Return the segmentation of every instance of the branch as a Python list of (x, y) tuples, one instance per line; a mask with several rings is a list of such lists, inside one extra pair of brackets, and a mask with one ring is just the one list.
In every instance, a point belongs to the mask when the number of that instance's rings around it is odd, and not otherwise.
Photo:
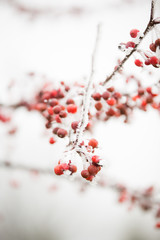
[(137, 51), (137, 49), (142, 41), (144, 39), (148, 32), (150, 32), (153, 28), (154, 26), (160, 23), (160, 20), (153, 19), (154, 17), (155, 4), (155, 0), (152, 0), (151, 2), (151, 6), (150, 19), (148, 24), (146, 28), (143, 33), (143, 37), (142, 35), (139, 39), (139, 41), (131, 51), (128, 55), (127, 54), (118, 66), (106, 79), (102, 84), (103, 86), (114, 77), (114, 76), (123, 66), (127, 60), (131, 57), (133, 53)]
[(81, 120), (80, 121), (78, 129), (77, 127), (76, 135), (76, 139), (74, 145), (74, 147), (78, 146), (81, 140), (81, 138), (83, 134), (88, 123), (88, 116), (92, 91), (91, 93), (92, 86), (95, 70), (95, 66), (97, 49), (99, 41), (100, 27), (102, 25), (98, 24), (97, 29), (97, 34), (94, 48), (92, 56), (91, 65), (91, 70), (90, 75), (85, 91), (83, 99), (82, 108)]

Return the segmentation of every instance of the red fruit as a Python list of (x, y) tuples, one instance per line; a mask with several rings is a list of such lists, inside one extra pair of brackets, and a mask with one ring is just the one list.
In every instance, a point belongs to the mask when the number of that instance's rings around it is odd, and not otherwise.
[(142, 61), (138, 60), (140, 59), (136, 59), (134, 63), (135, 63), (136, 66), (140, 67), (144, 66), (143, 65)]
[(57, 132), (59, 129), (59, 127), (57, 127), (53, 129), (53, 133), (56, 134), (57, 134)]
[(72, 122), (71, 126), (73, 130), (76, 130), (78, 126), (79, 122), (77, 121), (73, 121), (75, 122)]
[(113, 92), (114, 91), (114, 87), (110, 87), (106, 89), (110, 92)]
[(51, 122), (48, 121), (45, 125), (45, 126), (47, 129), (51, 128), (52, 125)]
[(152, 94), (152, 88), (151, 87), (147, 87), (146, 90), (149, 94)]
[(102, 108), (102, 103), (101, 102), (97, 102), (95, 105), (95, 108), (98, 110), (96, 111), (100, 111)]
[(68, 170), (69, 168), (68, 164), (67, 163), (63, 163), (60, 165), (63, 170)]
[(86, 178), (86, 180), (91, 181), (92, 181), (94, 177), (95, 176), (91, 175), (90, 176)]
[(67, 113), (64, 111), (60, 111), (59, 116), (59, 117), (64, 118), (68, 117), (67, 116)]
[(156, 52), (156, 47), (154, 43), (150, 44), (149, 48), (150, 48), (151, 51)]
[(50, 94), (51, 98), (56, 98), (57, 96), (57, 91), (56, 90), (52, 90)]
[(62, 122), (59, 116), (60, 115), (56, 115), (55, 117), (55, 121), (58, 123), (61, 123)]
[(67, 109), (68, 113), (72, 113), (73, 114), (77, 112), (77, 106), (74, 104), (69, 104), (67, 107)]
[(157, 57), (155, 56), (154, 56), (150, 58), (150, 63), (153, 65), (159, 64), (157, 63), (159, 62)]
[(69, 168), (69, 170), (73, 173), (77, 172), (77, 167), (74, 165), (70, 165)]
[(53, 99), (48, 103), (53, 107), (59, 104), (58, 100), (57, 99)]
[(54, 138), (52, 136), (49, 141), (51, 143), (49, 144), (54, 144), (56, 142)]
[(99, 156), (95, 155), (93, 156), (92, 157), (92, 162), (98, 164), (100, 160)]
[(106, 115), (110, 116), (114, 116), (115, 114), (115, 113), (114, 109), (110, 108), (106, 113)]
[(72, 99), (67, 99), (66, 103), (67, 105), (71, 104), (75, 104), (74, 100)]
[(92, 146), (92, 148), (96, 148), (98, 145), (98, 141), (96, 139), (92, 138), (92, 140), (91, 138), (88, 144), (90, 146)]
[(92, 96), (92, 97), (95, 101), (99, 101), (101, 98), (101, 94), (99, 93), (94, 93)]
[(155, 228), (159, 229), (160, 227), (160, 222), (157, 222), (155, 226)]
[(102, 94), (102, 98), (105, 100), (106, 100), (110, 97), (110, 93), (107, 91), (106, 91)]
[(130, 35), (132, 38), (136, 38), (139, 31), (138, 29), (133, 29), (130, 31)]
[(57, 132), (57, 134), (60, 138), (64, 138), (67, 134), (67, 131), (65, 129), (59, 128)]
[(89, 174), (88, 170), (82, 170), (81, 172), (81, 176), (84, 178), (88, 178), (90, 174)]
[(148, 60), (145, 60), (145, 65), (150, 65), (151, 64), (150, 59), (146, 59)]
[(53, 108), (53, 112), (56, 114), (59, 114), (61, 110), (61, 107), (60, 106), (56, 106)]
[(50, 106), (47, 110), (50, 115), (53, 115), (54, 114), (52, 106), (51, 108)]
[(94, 176), (100, 171), (99, 166), (91, 165), (88, 167), (88, 171), (90, 175)]
[(114, 98), (117, 99), (121, 98), (122, 97), (121, 93), (117, 92), (116, 91), (113, 95)]
[(159, 46), (160, 48), (160, 38), (155, 41), (155, 46), (158, 47)]
[(116, 102), (115, 98), (111, 98), (107, 100), (107, 104), (111, 106), (115, 105), (116, 103)]
[(148, 104), (147, 103), (145, 99), (143, 99), (141, 103), (141, 106), (144, 107)]
[(55, 174), (58, 175), (62, 175), (63, 173), (63, 169), (61, 165), (57, 165), (54, 169)]
[(128, 47), (133, 48), (135, 47), (135, 43), (133, 42), (127, 42), (126, 44), (126, 48), (130, 48)]

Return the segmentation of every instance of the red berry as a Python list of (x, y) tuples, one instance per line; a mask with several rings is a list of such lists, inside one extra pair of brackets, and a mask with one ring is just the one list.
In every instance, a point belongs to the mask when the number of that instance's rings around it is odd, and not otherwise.
[(92, 140), (91, 138), (88, 144), (90, 146), (92, 146), (92, 148), (96, 148), (98, 145), (98, 141), (96, 139), (92, 138)]
[(106, 113), (106, 115), (110, 116), (114, 116), (115, 114), (115, 113), (114, 109), (110, 108)]
[(63, 170), (69, 170), (69, 167), (67, 163), (63, 163), (59, 166), (61, 166)]
[(90, 165), (88, 168), (88, 170), (89, 174), (95, 176), (99, 171), (99, 165), (98, 167), (94, 165)]
[(160, 38), (155, 41), (155, 46), (158, 47), (159, 46), (160, 48)]
[(51, 108), (50, 106), (47, 110), (50, 115), (53, 115), (54, 114), (52, 106)]
[(73, 114), (77, 112), (77, 106), (74, 104), (69, 104), (67, 107), (67, 109), (68, 113), (72, 113)]
[(61, 107), (60, 106), (56, 106), (53, 108), (53, 112), (56, 114), (59, 114), (61, 110)]
[(62, 123), (61, 119), (60, 119), (59, 115), (56, 115), (55, 117), (55, 121), (58, 123)]
[(99, 156), (95, 155), (93, 156), (92, 157), (92, 162), (98, 164), (100, 160)]
[(146, 59), (148, 60), (145, 60), (145, 65), (150, 65), (151, 64), (150, 59)]
[(69, 170), (73, 173), (77, 172), (77, 167), (74, 165), (70, 165), (69, 168)]
[(60, 111), (59, 116), (62, 118), (66, 118), (67, 117), (67, 113), (64, 111)]
[(59, 104), (58, 100), (57, 99), (53, 99), (48, 103), (53, 107)]
[(126, 44), (126, 48), (130, 48), (128, 47), (133, 48), (135, 47), (135, 43), (130, 41), (131, 42), (127, 42)]
[(49, 141), (51, 143), (49, 144), (54, 144), (56, 142), (54, 138), (52, 136)]
[(65, 129), (59, 128), (57, 132), (57, 134), (60, 138), (64, 138), (67, 134), (67, 131)]
[(138, 60), (140, 59), (136, 59), (134, 63), (135, 63), (136, 66), (140, 67), (144, 66), (143, 65), (142, 61)]
[(84, 178), (88, 178), (90, 174), (89, 174), (88, 170), (82, 170), (81, 172), (81, 176)]
[(67, 105), (71, 104), (75, 104), (74, 100), (72, 99), (67, 99), (66, 103)]
[(153, 43), (151, 43), (149, 47), (151, 51), (156, 52), (156, 45)]
[(76, 130), (78, 126), (79, 122), (77, 121), (73, 121), (75, 122), (72, 122), (71, 126), (73, 130)]
[(114, 91), (114, 87), (110, 87), (106, 89), (110, 92), (113, 92)]
[(58, 175), (62, 175), (63, 173), (63, 169), (61, 165), (57, 165), (54, 169), (55, 174)]
[(99, 101), (101, 98), (101, 94), (99, 93), (94, 93), (92, 96), (92, 97), (95, 101)]
[(107, 91), (106, 91), (102, 94), (102, 98), (105, 100), (106, 100), (110, 97), (110, 93)]
[(101, 102), (97, 102), (95, 105), (95, 108), (98, 110), (96, 111), (100, 111), (102, 108), (102, 103)]
[(87, 177), (86, 180), (91, 181), (92, 181), (94, 177), (95, 176), (91, 175)]
[(57, 134), (57, 132), (59, 129), (59, 127), (55, 127), (57, 128), (54, 128), (52, 132), (55, 134)]
[(153, 65), (159, 64), (157, 63), (159, 62), (157, 57), (155, 56), (154, 56), (150, 58), (150, 63)]
[(159, 229), (160, 227), (160, 222), (157, 222), (155, 226), (155, 228)]
[(138, 29), (133, 29), (130, 31), (130, 35), (132, 38), (136, 38), (139, 31)]
[(115, 105), (116, 103), (116, 102), (115, 98), (111, 98), (107, 100), (107, 104), (111, 106)]

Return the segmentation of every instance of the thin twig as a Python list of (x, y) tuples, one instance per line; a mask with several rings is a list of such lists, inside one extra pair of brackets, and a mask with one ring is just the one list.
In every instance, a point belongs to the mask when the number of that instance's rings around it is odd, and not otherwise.
[(88, 116), (92, 92), (91, 92), (94, 75), (95, 71), (96, 55), (99, 41), (100, 29), (101, 24), (98, 24), (97, 29), (97, 34), (96, 39), (92, 56), (91, 63), (91, 70), (89, 78), (85, 91), (83, 100), (82, 109), (81, 119), (78, 127), (76, 133), (76, 139), (74, 144), (75, 148), (80, 143), (81, 139), (82, 136), (88, 123)]

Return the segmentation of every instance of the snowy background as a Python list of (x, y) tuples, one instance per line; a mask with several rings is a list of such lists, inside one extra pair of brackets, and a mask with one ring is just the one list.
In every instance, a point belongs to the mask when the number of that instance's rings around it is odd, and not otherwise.
[[(137, 28), (143, 31), (148, 21), (150, 8), (150, 1), (144, 0), (98, 0), (76, 0), (22, 0), (16, 1), (0, 0), (0, 102), (9, 104), (24, 96), (29, 99), (32, 91), (32, 86), (36, 86), (38, 79), (49, 79), (55, 81), (64, 80), (68, 82), (79, 81), (87, 77), (90, 71), (91, 54), (94, 44), (97, 24), (102, 22), (102, 28), (96, 66), (96, 75), (97, 81), (103, 81), (112, 70), (116, 63), (117, 58), (122, 55), (117, 48), (118, 44), (129, 40), (129, 31), (133, 28)], [(97, 240), (156, 240), (160, 239), (160, 232), (154, 229), (155, 219), (150, 213), (145, 213), (138, 209), (128, 211), (126, 205), (120, 205), (117, 201), (117, 196), (109, 190), (99, 188), (95, 186), (89, 186), (85, 192), (80, 191), (80, 185), (65, 179), (60, 179), (52, 176), (52, 171), (62, 151), (63, 145), (61, 141), (55, 147), (48, 144), (48, 137), (44, 132), (44, 121), (35, 113), (29, 113), (21, 109), (16, 112), (13, 120), (19, 129), (15, 137), (9, 137), (5, 136), (6, 129), (0, 124), (0, 160), (6, 159), (18, 164), (19, 163), (34, 167), (51, 168), (51, 176), (40, 175), (34, 176), (25, 172), (16, 171), (0, 170), (0, 240), (44, 240)], [(98, 139), (107, 159), (106, 175), (111, 176), (115, 179), (132, 187), (140, 188), (152, 185), (159, 187), (160, 177), (159, 172), (160, 166), (159, 162), (160, 154), (159, 144), (160, 140), (160, 119), (158, 113), (150, 109), (147, 113), (136, 111), (130, 124), (125, 126), (120, 120), (111, 121), (96, 127), (94, 136)], [(19, 12), (14, 7), (14, 1), (31, 8), (47, 9), (48, 14), (43, 14), (34, 18), (28, 14)], [(136, 68), (133, 64), (134, 59), (130, 59), (129, 63), (125, 65), (128, 72), (137, 71), (137, 75), (146, 77), (144, 72)], [(8, 92), (7, 87), (11, 81), (16, 81), (17, 87), (12, 91)], [(37, 74), (33, 81), (27, 78), (27, 73), (33, 71)], [(15, 180), (19, 185), (16, 189), (10, 186)], [(157, 8), (160, 16), (160, 2), (157, 0)], [(158, 75), (159, 68), (154, 71)], [(148, 79), (148, 83), (152, 83), (152, 79)]]

